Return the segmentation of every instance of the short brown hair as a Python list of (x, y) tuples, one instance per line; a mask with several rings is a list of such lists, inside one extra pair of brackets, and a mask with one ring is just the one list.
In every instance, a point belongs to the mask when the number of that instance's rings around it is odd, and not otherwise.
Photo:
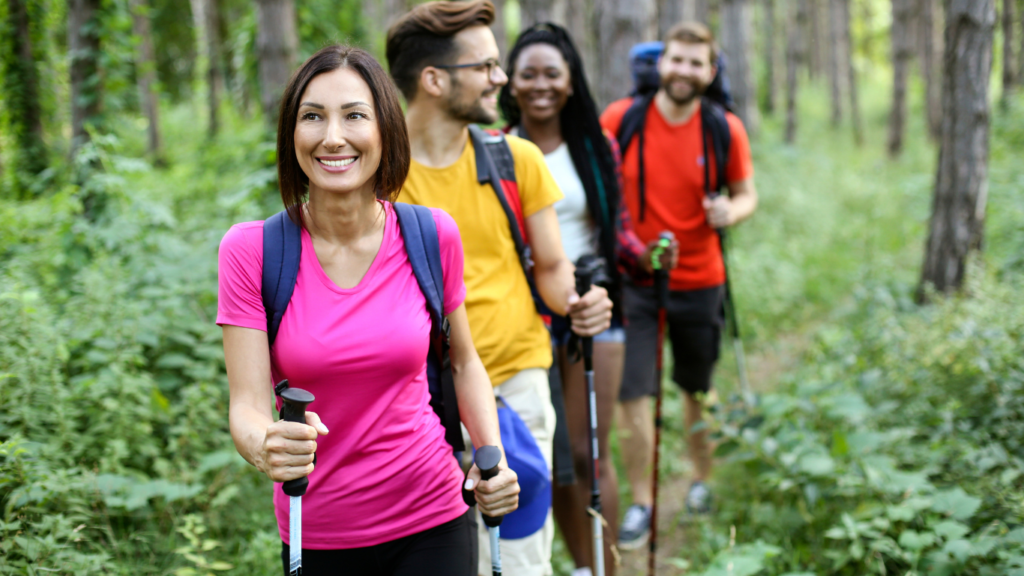
[(477, 25), (490, 26), (495, 17), (495, 8), (489, 0), (459, 2), (436, 1), (418, 5), (396, 21), (388, 31), (386, 45), (386, 56), (392, 77), (406, 99), (410, 101), (415, 96), (421, 71), (428, 65), (451, 64), (457, 55), (453, 36), (464, 29)]
[(284, 91), (280, 110), (277, 141), (277, 160), (279, 183), (282, 199), (291, 219), (297, 224), (302, 225), (299, 209), (307, 197), (309, 178), (300, 167), (295, 151), (294, 135), (301, 97), (311, 80), (318, 75), (342, 68), (352, 69), (360, 74), (372, 92), (382, 149), (380, 163), (375, 174), (374, 193), (378, 199), (392, 201), (396, 198), (407, 176), (410, 166), (410, 147), (407, 129), (397, 92), (386, 72), (370, 54), (362, 49), (332, 44), (320, 50), (312, 56), (295, 72)]
[(673, 41), (689, 44), (705, 44), (709, 46), (710, 50), (710, 62), (713, 66), (717, 60), (718, 48), (712, 32), (707, 26), (699, 22), (693, 21), (683, 21), (673, 26), (667, 31), (664, 43), (664, 51), (667, 51), (668, 44)]

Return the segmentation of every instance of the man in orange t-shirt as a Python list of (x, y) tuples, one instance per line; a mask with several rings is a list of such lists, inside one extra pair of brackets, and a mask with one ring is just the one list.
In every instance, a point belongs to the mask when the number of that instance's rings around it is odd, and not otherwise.
[[(640, 194), (640, 161), (636, 135), (624, 150), (623, 173), (623, 197), (640, 240), (648, 243), (665, 230), (674, 233), (679, 245), (678, 263), (669, 273), (668, 331), (672, 344), (674, 381), (685, 390), (684, 415), (687, 431), (700, 421), (702, 405), (698, 396), (710, 391), (712, 372), (719, 355), (725, 276), (725, 268), (717, 231), (750, 217), (757, 203), (749, 141), (740, 119), (730, 113), (724, 113), (731, 139), (724, 174), (728, 195), (708, 196), (705, 185), (706, 174), (715, 181), (717, 158), (705, 159), (700, 97), (717, 74), (715, 41), (705, 25), (686, 21), (670, 29), (658, 67), (660, 87), (646, 113), (643, 125), (643, 168), (644, 194)], [(653, 430), (649, 398), (657, 392), (654, 370), (657, 335), (657, 305), (650, 279), (633, 278), (625, 290), (626, 356), (621, 395), (623, 453), (635, 503), (627, 513), (620, 534), (620, 547), (636, 548), (646, 541), (651, 502), (650, 477)], [(694, 464), (694, 480), (687, 498), (687, 509), (698, 513), (708, 510), (710, 493), (704, 484), (711, 470), (711, 456), (706, 430), (688, 435), (688, 449)], [(628, 98), (612, 103), (600, 118), (603, 126), (617, 135), (633, 99)]]

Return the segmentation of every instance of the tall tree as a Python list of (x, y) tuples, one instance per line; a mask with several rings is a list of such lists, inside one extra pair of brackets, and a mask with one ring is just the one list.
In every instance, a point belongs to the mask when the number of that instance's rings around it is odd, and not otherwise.
[(223, 82), (220, 33), (220, 20), (217, 0), (190, 0), (192, 10), (194, 25), (197, 35), (197, 53), (202, 55), (200, 59), (202, 65), (197, 67), (197, 72), (204, 73), (205, 78), (208, 113), (208, 136), (212, 138), (218, 131), (219, 124), (218, 117), (220, 94), (223, 90)]
[(913, 51), (912, 35), (910, 26), (913, 7), (912, 0), (891, 0), (892, 6), (892, 23), (891, 32), (893, 71), (893, 97), (889, 123), (889, 131), (887, 147), (890, 157), (896, 157), (902, 152), (907, 110), (907, 81), (909, 66)]
[(831, 122), (834, 127), (838, 126), (842, 119), (842, 84), (844, 79), (843, 66), (848, 62), (843, 56), (843, 52), (846, 48), (842, 40), (843, 36), (842, 21), (842, 0), (829, 0), (827, 12), (829, 36), (830, 40), (827, 44), (829, 61), (827, 68), (831, 91)]
[(1015, 0), (1003, 0), (1002, 26), (1003, 36), (1003, 48), (1002, 79), (1003, 89), (1002, 100), (1004, 103), (1008, 102), (1008, 97), (1014, 90), (1016, 83), (1016, 70), (1014, 64), (1014, 28), (1016, 23), (1015, 12)]
[(135, 50), (136, 81), (142, 111), (148, 122), (147, 133), (147, 153), (157, 161), (161, 161), (161, 143), (159, 123), (158, 95), (155, 87), (156, 79), (156, 64), (154, 58), (150, 21), (148, 0), (130, 0), (130, 6), (133, 22), (133, 35), (136, 43)]
[(658, 38), (663, 39), (670, 28), (677, 23), (687, 19), (686, 14), (686, 0), (657, 0), (656, 6), (657, 14), (656, 18), (658, 29)]
[(505, 14), (506, 0), (492, 0), (495, 8), (495, 18), (491, 27), (495, 37), (496, 42), (498, 46), (500, 55), (500, 61), (503, 63), (509, 47), (509, 41)]
[(776, 23), (775, 0), (764, 0), (763, 4), (764, 18), (764, 44), (763, 49), (765, 76), (765, 93), (764, 107), (767, 114), (774, 114), (776, 106), (777, 91), (776, 70)]
[(639, 0), (635, 3), (616, 0), (594, 0), (594, 19), (596, 23), (597, 34), (595, 40), (595, 50), (598, 61), (605, 64), (587, 72), (598, 72), (597, 78), (591, 81), (595, 87), (598, 106), (602, 108), (615, 100), (626, 96), (632, 83), (628, 60), (625, 56), (635, 43), (653, 40), (656, 28), (654, 20), (656, 6), (654, 0)]
[(796, 0), (799, 1), (806, 1), (807, 7), (807, 18), (806, 16), (807, 28), (805, 38), (805, 43), (807, 47), (805, 53), (806, 61), (811, 79), (816, 79), (821, 75), (824, 67), (822, 51), (823, 45), (821, 26), (821, 13), (819, 0)]
[(939, 157), (929, 232), (920, 286), (932, 285), (939, 292), (948, 293), (959, 289), (963, 284), (968, 256), (971, 251), (980, 250), (982, 244), (987, 198), (987, 170), (989, 147), (989, 81), (992, 70), (994, 29), (996, 24), (996, 0), (945, 0), (945, 32), (943, 90), (943, 118)]
[(918, 26), (919, 24), (918, 42), (920, 53), (919, 59), (925, 90), (925, 101), (926, 117), (929, 136), (935, 140), (939, 139), (941, 128), (941, 75), (940, 60), (942, 40), (941, 28), (937, 24), (937, 0), (920, 0)]
[(753, 134), (757, 132), (759, 120), (758, 114), (756, 85), (752, 69), (753, 51), (752, 43), (753, 37), (753, 7), (750, 0), (723, 0), (721, 7), (721, 40), (723, 49), (728, 59), (728, 73), (735, 102), (735, 110), (749, 133)]
[(298, 45), (295, 9), (293, 0), (257, 0), (257, 31), (256, 48), (259, 67), (261, 101), (265, 120), (272, 126), (276, 124), (281, 96), (296, 63)]
[(847, 80), (847, 86), (850, 98), (850, 113), (855, 142), (858, 146), (862, 145), (864, 140), (859, 101), (856, 70), (854, 63), (854, 45), (852, 40), (851, 25), (851, 0), (840, 0), (841, 7), (842, 33), (841, 39), (845, 48)]
[(797, 121), (796, 114), (799, 68), (804, 58), (804, 49), (803, 30), (806, 24), (807, 12), (807, 0), (796, 0), (791, 3), (790, 17), (788, 24), (788, 31), (786, 67), (786, 115), (785, 142), (792, 145), (795, 141)]
[(97, 120), (100, 108), (101, 95), (98, 63), (100, 47), (99, 25), (97, 19), (101, 0), (68, 0), (68, 33), (70, 85), (70, 94), (72, 125), (71, 156), (75, 157), (81, 146), (91, 140), (86, 127)]
[(13, 148), (9, 165), (9, 180), (18, 198), (28, 198), (27, 180), (46, 168), (47, 157), (43, 134), (39, 79), (36, 63), (37, 49), (33, 40), (34, 33), (38, 35), (42, 8), (37, 3), (23, 0), (7, 0), (5, 20), (0, 26), (0, 53), (4, 58), (0, 65), (2, 76), (2, 103), (5, 130), (11, 137)]
[(1017, 80), (1024, 83), (1024, 0), (1018, 0), (1019, 4), (1018, 14), (1020, 18), (1020, 25), (1021, 29), (1018, 64)]
[(524, 30), (529, 27), (539, 22), (544, 22), (553, 21), (555, 12), (565, 12), (556, 4), (565, 3), (565, 0), (519, 0), (520, 12), (520, 30)]

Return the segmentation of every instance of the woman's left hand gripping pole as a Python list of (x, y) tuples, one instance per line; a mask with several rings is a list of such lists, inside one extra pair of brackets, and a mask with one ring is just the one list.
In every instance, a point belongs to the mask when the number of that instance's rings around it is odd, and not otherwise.
[[(308, 477), (304, 477), (283, 482), (283, 492), (289, 496), (289, 575), (298, 576), (302, 574), (302, 497), (305, 493), (308, 486)], [(314, 401), (314, 396), (306, 390), (289, 387), (286, 379), (275, 386), (275, 392), (282, 400), (281, 419), (286, 421), (306, 424), (305, 413), (307, 405)]]

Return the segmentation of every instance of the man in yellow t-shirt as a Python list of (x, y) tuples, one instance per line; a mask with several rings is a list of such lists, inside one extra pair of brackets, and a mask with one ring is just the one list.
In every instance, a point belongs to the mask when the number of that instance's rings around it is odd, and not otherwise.
[[(555, 420), (546, 373), (552, 362), (550, 337), (537, 311), (513, 241), (508, 219), (491, 184), (478, 182), (475, 153), (468, 131), (469, 123), (491, 124), (497, 121), (497, 93), (508, 80), (498, 62), (499, 52), (490, 28), (495, 10), (488, 0), (470, 2), (432, 2), (418, 6), (398, 20), (389, 31), (386, 52), (392, 76), (406, 98), (412, 164), (399, 200), (445, 209), (459, 225), (465, 253), (466, 308), (474, 342), (498, 394), (524, 420), (542, 451), (550, 474)], [(533, 264), (533, 275), (540, 297), (555, 314), (571, 316), (574, 331), (583, 336), (593, 336), (610, 326), (612, 304), (603, 288), (596, 287), (581, 297), (575, 293), (574, 267), (563, 252), (554, 204), (563, 196), (546, 166), (540, 150), (531, 142), (508, 136)], [(553, 524), (549, 510), (543, 527), (527, 537), (501, 541), (501, 555), (506, 573), (527, 576), (546, 576), (552, 573), (550, 562)], [(481, 524), (480, 575), (490, 574), (489, 546)]]

